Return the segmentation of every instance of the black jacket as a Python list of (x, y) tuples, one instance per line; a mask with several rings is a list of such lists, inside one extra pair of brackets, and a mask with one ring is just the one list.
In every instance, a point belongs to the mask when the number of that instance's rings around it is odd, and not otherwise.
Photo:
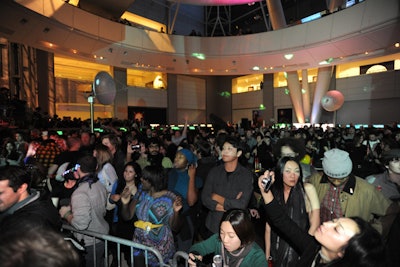
[[(300, 257), (297, 267), (310, 267), (312, 263), (316, 257), (320, 249), (320, 245), (313, 237), (303, 230), (299, 228), (297, 224), (290, 219), (276, 200), (274, 200), (265, 206), (266, 214), (269, 219), (272, 225), (279, 229), (279, 231), (283, 233), (282, 238), (288, 241), (292, 244), (294, 244), (295, 248), (299, 253)], [(319, 264), (318, 264), (315, 266), (324, 266)]]
[(38, 191), (32, 190), (30, 196), (25, 200), (16, 204), (12, 207), (1, 214), (0, 215), (0, 233), (4, 233), (7, 231), (23, 231), (29, 228), (34, 228), (38, 227), (50, 230), (60, 231), (62, 222), (57, 210), (53, 205), (50, 199), (42, 197)]

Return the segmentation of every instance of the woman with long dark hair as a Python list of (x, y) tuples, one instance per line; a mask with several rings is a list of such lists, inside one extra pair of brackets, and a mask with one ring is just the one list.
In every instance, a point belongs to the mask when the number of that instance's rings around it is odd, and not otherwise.
[[(312, 235), (320, 224), (319, 213), (319, 201), (314, 187), (308, 183), (303, 184), (302, 175), (302, 170), (300, 164), (295, 158), (289, 157), (283, 157), (278, 162), (275, 171), (275, 181), (271, 189), (275, 198), (289, 217), (295, 222), (300, 229), (307, 231)], [(295, 249), (287, 242), (279, 236), (279, 230), (274, 227), (271, 228), (268, 219), (265, 232), (266, 254), (267, 258), (273, 260), (275, 266), (282, 267), (297, 266), (298, 255)]]
[[(132, 198), (141, 186), (140, 184), (140, 180), (142, 176), (142, 172), (140, 166), (135, 162), (132, 161), (125, 164), (123, 179), (118, 179), (117, 183), (114, 184), (109, 201), (111, 201), (116, 204), (113, 221), (114, 232), (116, 236), (126, 239), (132, 239), (135, 230), (134, 223), (138, 218), (135, 216), (128, 220), (123, 220), (121, 213), (121, 208), (122, 202), (120, 201), (122, 193), (126, 187), (128, 189), (126, 191), (130, 192)], [(122, 246), (121, 249), (129, 266), (131, 262), (130, 247), (126, 246)], [(113, 251), (113, 261), (111, 266), (117, 266), (116, 253), (116, 247)]]

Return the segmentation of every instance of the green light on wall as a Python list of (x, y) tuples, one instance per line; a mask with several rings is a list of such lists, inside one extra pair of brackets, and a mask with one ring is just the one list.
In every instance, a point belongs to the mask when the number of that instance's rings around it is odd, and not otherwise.
[(200, 60), (205, 60), (205, 55), (202, 53), (192, 53), (192, 56)]
[(265, 106), (262, 104), (260, 104), (259, 109), (260, 110), (265, 110)]

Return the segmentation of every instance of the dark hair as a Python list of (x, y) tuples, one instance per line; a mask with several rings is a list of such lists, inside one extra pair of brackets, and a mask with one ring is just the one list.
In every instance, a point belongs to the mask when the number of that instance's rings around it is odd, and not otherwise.
[(298, 184), (300, 184), (302, 188), (304, 188), (302, 178), (303, 177), (302, 173), (302, 169), (300, 163), (296, 158), (292, 157), (284, 157), (278, 160), (275, 170), (275, 181), (273, 185), (274, 188), (280, 191), (283, 191), (283, 173), (285, 166), (288, 161), (292, 161), (296, 162), (299, 167), (300, 171), (300, 175), (299, 177)]
[(156, 145), (160, 146), (160, 139), (156, 137), (151, 137), (146, 145), (148, 146), (152, 144), (156, 144)]
[(63, 238), (59, 233), (51, 230), (40, 228), (32, 228), (21, 231), (10, 231), (6, 233), (2, 233), (0, 240), (0, 262), (3, 267), (45, 267), (49, 266), (56, 267), (76, 267), (80, 266), (80, 260), (79, 256), (70, 243)]
[[(140, 182), (140, 178), (142, 177), (142, 172), (141, 168), (139, 164), (133, 161), (129, 161), (131, 162), (127, 162), (124, 166), (124, 172), (127, 166), (132, 166), (136, 174), (134, 179), (135, 181), (135, 185), (138, 186)], [(126, 182), (124, 178), (123, 177), (119, 177), (118, 179), (118, 183), (116, 191), (117, 194), (119, 194), (122, 192), (126, 185)]]
[(260, 132), (256, 132), (258, 133), (255, 133), (254, 137), (257, 138), (257, 137), (261, 137), (262, 140), (264, 137), (264, 135)]
[(172, 138), (171, 134), (167, 133), (168, 134), (164, 134), (164, 138), (163, 136), (164, 140), (169, 141), (173, 140), (172, 139)]
[(195, 144), (195, 145), (197, 152), (203, 157), (210, 157), (211, 155), (211, 144), (206, 141), (200, 141)]
[(8, 165), (7, 166), (1, 167), (0, 170), (0, 181), (4, 180), (8, 180), (9, 182), (8, 184), (13, 190), (15, 193), (25, 182), (28, 186), (28, 190), (30, 189), (31, 183), (31, 174), (26, 168), (18, 166)]
[[(237, 149), (238, 153), (239, 151), (243, 151), (243, 148), (239, 140), (235, 137), (231, 136), (227, 136), (225, 140), (224, 139), (224, 143), (228, 143), (232, 145), (233, 147)], [(222, 149), (222, 146), (221, 147)]]
[(167, 188), (167, 181), (166, 174), (163, 167), (161, 166), (151, 165), (153, 166), (146, 166), (143, 170), (142, 175), (142, 179), (147, 180), (157, 193), (158, 192), (161, 191)]
[(231, 209), (224, 213), (220, 223), (220, 227), (223, 222), (230, 222), (236, 234), (241, 241), (241, 248), (255, 241), (255, 234), (254, 227), (249, 214), (247, 211), (239, 209)]
[(361, 267), (381, 267), (386, 266), (385, 261), (385, 252), (384, 243), (382, 237), (378, 231), (372, 227), (369, 223), (362, 219), (358, 217), (348, 217), (357, 223), (360, 232), (352, 237), (345, 248), (343, 257), (339, 259), (335, 260), (325, 266), (346, 267), (344, 266)]
[(96, 158), (90, 155), (86, 155), (78, 159), (77, 162), (80, 166), (81, 171), (84, 173), (95, 173), (97, 168), (97, 162)]
[(281, 147), (283, 146), (287, 146), (291, 148), (294, 152), (298, 154), (296, 157), (299, 161), (300, 160), (306, 155), (305, 144), (303, 141), (295, 138), (290, 137), (288, 138), (280, 138), (274, 146), (274, 155), (278, 158), (282, 157), (281, 156)]

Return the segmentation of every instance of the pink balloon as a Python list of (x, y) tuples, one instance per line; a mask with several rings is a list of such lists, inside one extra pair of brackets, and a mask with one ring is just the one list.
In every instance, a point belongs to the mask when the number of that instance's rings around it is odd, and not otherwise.
[(335, 90), (330, 90), (332, 91), (329, 91), (322, 97), (321, 102), (322, 107), (327, 111), (335, 111), (339, 109), (340, 109), (344, 102), (344, 98), (343, 94), (339, 91)]

